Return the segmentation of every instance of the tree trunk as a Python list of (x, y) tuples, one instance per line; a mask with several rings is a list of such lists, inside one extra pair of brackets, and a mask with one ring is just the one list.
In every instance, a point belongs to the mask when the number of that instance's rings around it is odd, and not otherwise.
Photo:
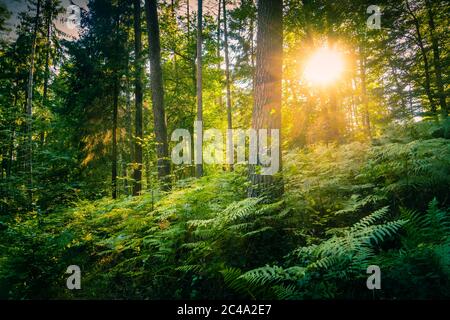
[(140, 0), (134, 0), (133, 4), (134, 6), (134, 32), (135, 40), (134, 38), (135, 54), (135, 110), (136, 113), (135, 118), (135, 127), (134, 160), (135, 168), (133, 174), (134, 181), (133, 190), (133, 195), (137, 195), (142, 191), (142, 152), (143, 124), (142, 118), (143, 108), (143, 103), (142, 84), (143, 72), (141, 54), (142, 47), (141, 36), (141, 13)]
[(124, 180), (124, 188), (127, 195), (131, 194), (131, 189), (129, 186), (129, 173), (129, 163), (133, 162), (134, 156), (134, 145), (132, 135), (132, 118), (130, 87), (129, 64), (128, 57), (127, 59), (127, 63), (125, 84), (126, 88), (125, 87), (126, 95), (126, 123), (127, 139), (127, 143), (129, 146), (129, 152), (126, 158), (126, 162), (124, 168), (125, 179)]
[(440, 58), (439, 46), (437, 37), (435, 33), (435, 26), (431, 1), (429, 0), (425, 0), (428, 16), (428, 21), (430, 33), (432, 41), (433, 59), (434, 65), (434, 69), (436, 81), (436, 85), (438, 90), (439, 98), (440, 105), (443, 118), (447, 118), (448, 112), (446, 101), (446, 96), (443, 84), (442, 78), (442, 74)]
[(119, 88), (117, 76), (116, 76), (114, 81), (113, 98), (113, 118), (112, 141), (112, 198), (115, 199), (117, 198), (117, 162), (118, 164), (117, 157), (117, 130), (118, 112), (118, 108)]
[(161, 180), (163, 189), (167, 189), (169, 185), (170, 164), (169, 160), (167, 134), (167, 129), (164, 105), (164, 96), (163, 79), (161, 63), (160, 33), (159, 28), (157, 8), (157, 0), (146, 0), (145, 4), (146, 10), (147, 29), (149, 45), (150, 72), (150, 78), (152, 94), (152, 102), (154, 122), (154, 129), (157, 146), (157, 158), (158, 176)]
[[(51, 0), (47, 0), (46, 10), (48, 10), (46, 20), (46, 26), (47, 32), (46, 37), (46, 41), (45, 64), (44, 79), (43, 96), (43, 100), (42, 98), (44, 109), (47, 103), (48, 89), (49, 75), (50, 77), (49, 63), (51, 43), (51, 38), (52, 16), (52, 9)], [(45, 130), (40, 133), (41, 140), (41, 145), (44, 145), (45, 141)]]
[(221, 71), (221, 56), (220, 52), (221, 46), (221, 34), (220, 30), (221, 24), (221, 6), (222, 2), (223, 1), (219, 0), (218, 3), (217, 25), (217, 54), (216, 52), (217, 58), (217, 70), (220, 77), (219, 84), (220, 82), (220, 89), (218, 93), (218, 102), (219, 108), (222, 108), (223, 101), (222, 96), (222, 92)]
[(252, 14), (250, 21), (250, 47), (251, 53), (250, 61), (252, 73), (252, 94), (254, 94), (255, 88), (255, 50), (254, 31), (254, 26), (255, 22)]
[(360, 65), (360, 72), (361, 90), (361, 94), (362, 102), (364, 110), (363, 121), (367, 136), (368, 136), (371, 141), (372, 139), (371, 129), (370, 116), (368, 106), (367, 92), (366, 85), (366, 59), (363, 44), (360, 44), (360, 55), (359, 59)]
[[(202, 0), (198, 0), (198, 14), (197, 37), (197, 121), (201, 122), (203, 121), (202, 89)], [(203, 174), (203, 163), (197, 163), (196, 166), (196, 176), (200, 178)], [(202, 151), (197, 154), (198, 162), (203, 162), (202, 161)], [(200, 138), (197, 142), (198, 143), (202, 144), (202, 133), (198, 133)], [(202, 148), (199, 149), (202, 150)]]
[[(10, 123), (10, 140), (8, 149), (8, 164), (6, 172), (6, 175), (8, 178), (11, 177), (12, 168), (13, 164), (14, 152), (14, 145), (16, 134), (16, 124), (13, 120)], [(12, 106), (14, 111), (14, 116), (15, 114), (17, 105), (17, 91), (14, 91), (13, 98), (13, 102)], [(16, 81), (16, 86), (17, 84), (17, 79)]]
[[(112, 136), (112, 173), (111, 177), (112, 185), (112, 198), (116, 200), (118, 193), (117, 183), (118, 169), (117, 132), (118, 122), (118, 109), (120, 89), (120, 82), (119, 71), (116, 66), (113, 77), (113, 113)], [(117, 8), (117, 13), (115, 17), (114, 30), (115, 34), (114, 36), (115, 46), (116, 46), (115, 50), (117, 50), (117, 46), (119, 42), (119, 37), (118, 39), (120, 24), (120, 14)]]
[(231, 159), (229, 159), (230, 165), (230, 170), (233, 170), (233, 166), (231, 163), (234, 155), (233, 152), (233, 144), (232, 137), (231, 133), (232, 125), (232, 112), (231, 99), (230, 76), (229, 60), (228, 41), (227, 19), (226, 4), (226, 0), (223, 0), (222, 6), (223, 8), (223, 14), (224, 36), (224, 43), (225, 59), (226, 89), (226, 93), (227, 115), (227, 127), (229, 130), (227, 134), (231, 136), (228, 136), (227, 139), (228, 146), (231, 151), (230, 155)]
[[(190, 16), (190, 2), (191, 1), (187, 0), (186, 4), (187, 6), (187, 35), (186, 33), (187, 39), (187, 46), (189, 52), (189, 45), (191, 37), (191, 31)], [(195, 61), (196, 57), (197, 54), (196, 49), (194, 49), (192, 59), (190, 59), (192, 64), (192, 74), (193, 88), (193, 92), (195, 91), (197, 83), (196, 76), (196, 65)], [(192, 112), (194, 112), (194, 109), (192, 109)]]
[(33, 114), (32, 105), (33, 93), (34, 71), (36, 49), (37, 37), (38, 30), (39, 26), (40, 13), (41, 7), (41, 0), (38, 0), (36, 6), (36, 13), (34, 29), (33, 33), (32, 46), (30, 61), (30, 66), (28, 78), (26, 107), (27, 119), (28, 145), (29, 152), (28, 159), (29, 184), (28, 191), (28, 195), (29, 205), (31, 209), (33, 202), (33, 164), (32, 166), (33, 158), (32, 133), (32, 112)]
[[(257, 36), (256, 61), (254, 103), (252, 117), (252, 128), (257, 130), (262, 129), (267, 129), (269, 133), (271, 129), (281, 129), (281, 103), (282, 93), (281, 89), (282, 79), (282, 53), (283, 49), (282, 18), (282, 1), (276, 0), (259, 0), (257, 8)], [(251, 185), (248, 193), (250, 197), (267, 196), (271, 200), (275, 199), (283, 193), (283, 187), (281, 179), (277, 179), (272, 175), (263, 175), (258, 173), (254, 165), (250, 165), (250, 177)], [(281, 170), (281, 152), (279, 152), (279, 167)], [(260, 160), (258, 156), (258, 165), (260, 165)]]

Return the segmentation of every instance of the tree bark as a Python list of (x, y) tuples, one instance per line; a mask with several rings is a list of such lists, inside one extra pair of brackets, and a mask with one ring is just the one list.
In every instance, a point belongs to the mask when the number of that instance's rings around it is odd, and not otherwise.
[(115, 199), (117, 198), (117, 162), (118, 164), (117, 157), (117, 133), (118, 111), (118, 104), (119, 88), (117, 75), (114, 80), (113, 99), (113, 118), (112, 141), (112, 198)]
[[(198, 0), (198, 6), (197, 37), (197, 121), (203, 121), (203, 115), (202, 92), (202, 0)], [(197, 163), (196, 166), (196, 178), (203, 176), (203, 163)], [(199, 162), (202, 162), (202, 151), (197, 155)]]
[(219, 0), (218, 3), (217, 25), (217, 70), (220, 76), (220, 81), (219, 79), (220, 85), (220, 89), (218, 95), (218, 102), (219, 108), (222, 108), (223, 101), (222, 96), (222, 91), (221, 70), (221, 56), (220, 52), (221, 46), (221, 34), (220, 30), (221, 24), (221, 8), (222, 2), (223, 1)]
[[(125, 189), (127, 194), (131, 194), (131, 189), (128, 184), (128, 178), (132, 176), (129, 173), (129, 163), (133, 162), (134, 156), (134, 148), (132, 128), (131, 100), (130, 93), (129, 75), (127, 73), (126, 78), (126, 111), (127, 117), (126, 115), (127, 138), (127, 142), (129, 146), (129, 151), (127, 159), (127, 163), (125, 167), (125, 171), (126, 177), (124, 184)], [(127, 69), (128, 71), (128, 66)]]
[(32, 166), (33, 158), (32, 133), (32, 117), (33, 111), (32, 107), (33, 93), (34, 71), (36, 49), (37, 35), (39, 27), (39, 23), (41, 6), (41, 0), (38, 0), (36, 6), (36, 13), (34, 29), (33, 33), (32, 46), (30, 61), (30, 66), (28, 78), (26, 107), (27, 119), (28, 145), (28, 169), (29, 175), (28, 180), (29, 184), (28, 189), (28, 195), (29, 205), (31, 209), (33, 202), (33, 164)]
[(252, 94), (254, 94), (255, 84), (255, 50), (254, 31), (254, 27), (255, 23), (253, 15), (252, 14), (250, 21), (250, 51), (251, 49), (250, 58), (250, 62), (252, 73)]
[[(257, 130), (262, 129), (267, 129), (269, 133), (271, 129), (281, 129), (281, 103), (282, 93), (281, 89), (282, 79), (282, 53), (283, 49), (282, 10), (282, 1), (276, 0), (259, 0), (257, 8), (257, 36), (256, 61), (254, 103), (252, 117), (252, 128)], [(254, 166), (250, 165), (249, 171), (251, 185), (248, 192), (249, 196), (253, 197), (266, 196), (271, 199), (275, 199), (282, 194), (283, 190), (282, 180), (277, 179), (272, 175), (265, 175), (259, 174)], [(281, 170), (281, 152), (279, 152), (279, 162)], [(258, 156), (258, 166), (260, 163)]]
[(142, 118), (143, 106), (142, 81), (143, 75), (141, 52), (142, 48), (141, 35), (141, 13), (140, 0), (134, 0), (133, 4), (134, 6), (134, 29), (135, 63), (135, 113), (136, 111), (135, 120), (135, 129), (134, 158), (135, 168), (133, 174), (134, 181), (133, 190), (133, 195), (136, 196), (142, 191), (142, 152), (143, 124)]
[[(223, 8), (223, 15), (224, 37), (225, 64), (226, 86), (226, 93), (227, 115), (227, 128), (230, 130), (232, 129), (232, 111), (231, 96), (231, 92), (229, 58), (228, 41), (227, 18), (226, 4), (226, 0), (223, 0), (222, 6)], [(231, 151), (230, 157), (233, 157), (233, 145), (232, 136), (227, 136), (227, 142)], [(233, 166), (234, 165), (230, 164), (230, 170), (233, 170)], [(228, 133), (231, 133), (229, 130)]]
[[(46, 25), (47, 32), (46, 37), (46, 41), (45, 64), (44, 78), (43, 97), (43, 106), (45, 107), (47, 103), (48, 89), (48, 85), (50, 73), (49, 67), (50, 59), (51, 38), (52, 16), (52, 5), (51, 0), (47, 0), (46, 7), (47, 10)], [(41, 140), (41, 145), (44, 145), (45, 141), (45, 131), (40, 132)]]
[(149, 45), (150, 72), (150, 78), (152, 94), (152, 102), (154, 122), (154, 129), (157, 146), (157, 158), (158, 176), (161, 180), (163, 189), (168, 189), (169, 185), (170, 166), (168, 150), (167, 129), (164, 102), (164, 94), (163, 79), (161, 63), (160, 33), (159, 28), (157, 8), (157, 0), (146, 0), (145, 4), (146, 10), (147, 29)]
[(371, 127), (370, 119), (370, 115), (368, 107), (367, 91), (366, 84), (366, 59), (363, 44), (360, 44), (360, 60), (359, 58), (360, 68), (361, 94), (362, 102), (364, 110), (363, 121), (367, 136), (368, 136), (370, 140), (372, 140)]

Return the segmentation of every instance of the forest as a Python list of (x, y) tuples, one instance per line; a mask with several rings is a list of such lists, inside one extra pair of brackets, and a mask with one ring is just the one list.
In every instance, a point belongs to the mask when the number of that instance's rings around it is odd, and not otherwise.
[(370, 300), (450, 299), (450, 169), (449, 70), (450, 2), (443, 0), (0, 0), (0, 300), (82, 299), (167, 300), (180, 299), (321, 300), (325, 299)]

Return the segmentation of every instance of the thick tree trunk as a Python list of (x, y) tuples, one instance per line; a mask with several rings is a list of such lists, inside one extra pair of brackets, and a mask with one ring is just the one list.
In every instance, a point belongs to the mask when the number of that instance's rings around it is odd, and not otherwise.
[(169, 183), (170, 167), (168, 148), (166, 119), (165, 115), (164, 98), (163, 78), (161, 64), (160, 32), (159, 27), (157, 9), (157, 0), (146, 0), (145, 4), (146, 8), (147, 31), (148, 33), (150, 68), (151, 72), (150, 76), (152, 95), (152, 102), (154, 122), (154, 129), (157, 145), (157, 158), (158, 176), (161, 180), (163, 189), (170, 187)]
[(442, 70), (441, 66), (438, 39), (435, 33), (436, 28), (435, 27), (432, 5), (430, 0), (425, 0), (427, 10), (428, 18), (429, 29), (431, 37), (432, 43), (433, 57), (434, 69), (436, 81), (436, 85), (438, 90), (440, 107), (441, 107), (441, 113), (444, 118), (447, 118), (448, 112), (446, 101), (446, 95), (445, 90), (443, 85), (442, 74)]
[[(281, 89), (282, 79), (282, 46), (283, 42), (282, 23), (282, 1), (278, 0), (259, 0), (257, 8), (258, 21), (257, 29), (256, 65), (255, 82), (254, 103), (252, 117), (252, 128), (257, 130), (262, 129), (267, 129), (269, 134), (271, 129), (281, 129), (281, 103), (282, 93)], [(272, 175), (263, 175), (258, 173), (255, 166), (250, 165), (250, 177), (251, 185), (248, 193), (250, 197), (266, 196), (272, 200), (277, 198), (283, 191), (282, 181), (276, 178)], [(279, 150), (279, 167), (281, 170), (281, 150)], [(258, 156), (258, 164), (260, 164), (260, 160)], [(258, 145), (262, 142), (258, 140)]]
[[(203, 120), (203, 115), (202, 92), (202, 14), (202, 0), (198, 0), (198, 11), (197, 40), (197, 121), (202, 122)], [(203, 174), (203, 163), (197, 163), (196, 166), (196, 176), (200, 178)], [(197, 153), (198, 162), (202, 162), (202, 152)], [(202, 133), (198, 133), (200, 136), (200, 140), (202, 137)], [(198, 140), (197, 143), (201, 143), (203, 142)]]
[(134, 0), (133, 4), (134, 6), (134, 32), (135, 40), (134, 38), (135, 54), (135, 110), (136, 113), (135, 118), (135, 129), (134, 158), (135, 168), (133, 174), (134, 181), (133, 190), (133, 195), (138, 195), (142, 189), (142, 152), (143, 124), (142, 118), (143, 108), (143, 104), (142, 83), (143, 73), (141, 53), (142, 48), (141, 35), (141, 13), (140, 0)]
[(252, 73), (252, 94), (254, 94), (255, 86), (255, 49), (254, 32), (254, 28), (255, 22), (252, 14), (250, 21), (250, 46), (251, 50), (250, 57), (250, 62)]

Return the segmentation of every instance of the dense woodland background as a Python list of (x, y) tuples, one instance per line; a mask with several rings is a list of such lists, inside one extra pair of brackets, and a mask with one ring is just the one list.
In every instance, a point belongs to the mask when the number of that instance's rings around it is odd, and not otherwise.
[[(67, 8), (58, 0), (28, 0), (28, 9), (18, 15), (15, 25), (10, 22), (9, 3), (3, 0), (0, 9), (0, 299), (86, 298), (165, 299), (185, 298), (370, 299), (421, 299), (450, 298), (450, 202), (449, 41), (450, 4), (443, 0), (337, 0), (258, 0), (170, 0), (101, 0), (81, 1), (81, 23), (73, 34), (64, 34), (59, 26)], [(192, 131), (195, 120), (202, 120), (205, 128), (281, 128), (282, 172), (272, 177), (260, 175), (256, 165), (174, 165), (170, 160), (171, 134), (177, 127)], [(303, 75), (309, 56), (325, 45), (345, 56), (345, 69), (338, 79), (325, 86), (311, 84)], [(82, 271), (82, 290), (66, 289), (67, 266), (79, 265)], [(379, 265), (382, 273), (381, 290), (367, 290), (367, 266)], [(368, 6), (375, 4), (381, 7), (381, 29), (367, 28)]]

